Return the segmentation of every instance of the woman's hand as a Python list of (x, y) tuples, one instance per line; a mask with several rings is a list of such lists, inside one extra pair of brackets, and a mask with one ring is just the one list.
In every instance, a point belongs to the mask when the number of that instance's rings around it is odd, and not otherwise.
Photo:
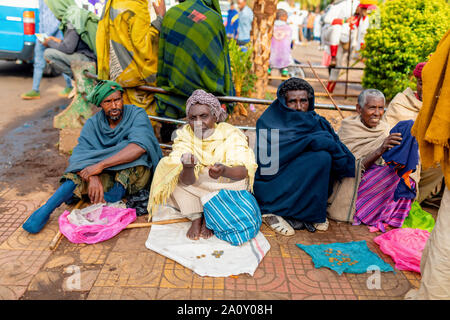
[(93, 204), (101, 203), (105, 202), (104, 197), (104, 193), (103, 186), (102, 186), (100, 178), (97, 176), (92, 176), (89, 178), (88, 185), (88, 195), (90, 199)]
[(197, 163), (197, 160), (193, 154), (189, 153), (184, 153), (181, 157), (181, 162), (183, 166), (183, 168), (194, 168)]
[(226, 166), (220, 163), (217, 163), (213, 166), (209, 167), (209, 176), (214, 179), (217, 179), (225, 174)]
[(389, 150), (396, 146), (401, 144), (402, 140), (401, 133), (392, 133), (385, 139), (380, 149), (381, 154), (382, 154), (388, 150)]

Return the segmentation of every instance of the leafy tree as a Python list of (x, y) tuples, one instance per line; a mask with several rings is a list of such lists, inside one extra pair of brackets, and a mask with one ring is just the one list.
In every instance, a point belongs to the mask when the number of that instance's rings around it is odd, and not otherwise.
[(364, 88), (376, 88), (384, 92), (388, 100), (392, 99), (394, 95), (409, 86), (415, 89), (415, 83), (412, 73), (417, 63), (427, 60), (430, 54), (434, 52), (438, 43), (450, 26), (450, 7), (446, 0), (391, 0), (381, 4), (378, 12), (370, 18), (371, 26), (365, 37), (365, 47), (361, 52), (362, 57), (366, 60), (364, 74), (362, 83)]

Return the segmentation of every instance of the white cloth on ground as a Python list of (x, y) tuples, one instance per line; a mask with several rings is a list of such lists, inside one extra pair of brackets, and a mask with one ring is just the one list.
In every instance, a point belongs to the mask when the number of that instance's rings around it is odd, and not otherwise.
[[(191, 240), (187, 238), (186, 234), (191, 225), (191, 222), (183, 222), (164, 225), (154, 225), (152, 226), (147, 240), (145, 244), (147, 248), (167, 257), (192, 270), (200, 276), (223, 277), (245, 273), (253, 275), (259, 264), (270, 248), (270, 244), (261, 232), (253, 239), (240, 246), (233, 246), (225, 241), (221, 240), (214, 236), (208, 239)], [(167, 206), (161, 206), (153, 217), (153, 221), (181, 218), (183, 217), (179, 212), (172, 208)]]

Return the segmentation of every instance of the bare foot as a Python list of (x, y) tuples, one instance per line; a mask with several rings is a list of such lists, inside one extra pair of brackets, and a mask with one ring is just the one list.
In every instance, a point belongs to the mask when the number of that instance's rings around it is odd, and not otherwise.
[(202, 225), (202, 218), (198, 218), (198, 219), (192, 221), (192, 224), (188, 231), (186, 235), (189, 239), (193, 240), (197, 240), (201, 237), (200, 236)]
[(200, 236), (205, 239), (207, 239), (213, 236), (213, 231), (207, 228), (206, 225), (205, 219), (204, 218), (202, 222)]

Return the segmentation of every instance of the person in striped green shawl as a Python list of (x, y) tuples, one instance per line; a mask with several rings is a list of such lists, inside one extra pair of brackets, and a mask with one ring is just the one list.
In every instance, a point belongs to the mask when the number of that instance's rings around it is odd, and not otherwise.
[(197, 89), (202, 89), (217, 96), (235, 95), (235, 91), (232, 78), (226, 33), (224, 27), (218, 0), (186, 0), (168, 10), (163, 20), (162, 27), (160, 32), (158, 64), (157, 86), (171, 92), (172, 95), (156, 94), (158, 115), (177, 119), (185, 117), (185, 106), (187, 98)]

